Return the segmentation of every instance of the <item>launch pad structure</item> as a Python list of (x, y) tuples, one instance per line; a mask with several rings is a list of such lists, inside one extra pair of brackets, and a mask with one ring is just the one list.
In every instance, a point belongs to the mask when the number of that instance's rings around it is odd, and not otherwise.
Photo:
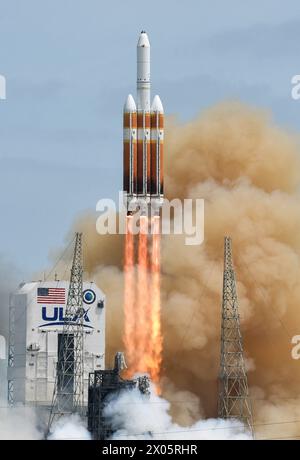
[(112, 398), (118, 396), (122, 390), (132, 390), (136, 388), (144, 395), (149, 395), (149, 378), (146, 376), (142, 376), (132, 380), (125, 380), (120, 377), (120, 373), (125, 366), (125, 362), (123, 353), (119, 352), (115, 355), (115, 365), (113, 369), (107, 370), (97, 370), (89, 374), (88, 405), (88, 429), (94, 440), (104, 440), (109, 438), (113, 433), (115, 429), (112, 425), (110, 419), (105, 413), (105, 408)]

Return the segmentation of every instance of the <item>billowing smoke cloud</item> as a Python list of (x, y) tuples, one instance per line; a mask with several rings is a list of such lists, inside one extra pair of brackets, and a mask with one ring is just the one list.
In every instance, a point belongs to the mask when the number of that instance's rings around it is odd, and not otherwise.
[[(49, 413), (37, 408), (24, 406), (14, 407), (5, 407), (5, 402), (3, 401), (0, 408), (0, 440), (37, 440), (44, 439)], [(85, 421), (76, 414), (70, 416), (62, 417), (52, 426), (52, 431), (47, 440), (87, 440), (91, 439), (90, 434), (86, 427)]]
[(52, 427), (52, 431), (51, 435), (46, 439), (50, 440), (90, 440), (91, 438), (90, 434), (87, 429), (85, 425), (84, 420), (80, 418), (78, 414), (74, 414), (70, 416), (61, 417)]
[(32, 408), (28, 407), (21, 407), (9, 408), (1, 407), (0, 414), (0, 440), (28, 440), (35, 439), (33, 440), (43, 439), (43, 433), (39, 426), (39, 418), (36, 411)]
[[(165, 396), (171, 401), (171, 410), (177, 423), (181, 425), (195, 423), (200, 416), (208, 418), (216, 416), (217, 400), (217, 382), (220, 347), (220, 313), (222, 282), (223, 244), (224, 234), (233, 238), (233, 253), (237, 276), (241, 318), (254, 413), (255, 429), (258, 437), (286, 437), (300, 435), (300, 401), (297, 397), (300, 378), (300, 363), (291, 358), (291, 337), (300, 333), (300, 229), (299, 166), (300, 150), (298, 138), (277, 128), (265, 113), (234, 103), (227, 103), (209, 110), (200, 117), (183, 125), (174, 119), (169, 120), (166, 132), (165, 189), (169, 198), (205, 198), (205, 242), (200, 246), (186, 246), (182, 236), (167, 236), (163, 238), (162, 257), (162, 308), (163, 312)], [(85, 233), (85, 261), (88, 272), (107, 294), (107, 314), (108, 318), (107, 339), (108, 349), (107, 364), (111, 363), (114, 352), (122, 348), (122, 302), (123, 288), (122, 263), (122, 236), (98, 236), (95, 229), (95, 216), (84, 216), (74, 226)], [(187, 413), (184, 407), (190, 405), (190, 394), (200, 398), (196, 411)], [(180, 403), (176, 401), (178, 392), (188, 392)], [(171, 388), (169, 381), (176, 385), (176, 391)]]
[(248, 440), (252, 437), (246, 433), (242, 424), (238, 421), (215, 419), (202, 420), (193, 424), (188, 427), (179, 425), (173, 422), (170, 412), (170, 403), (166, 400), (155, 395), (155, 391), (152, 391), (150, 396), (142, 395), (138, 389), (122, 391), (118, 397), (114, 397), (105, 409), (105, 416), (110, 420), (115, 431), (112, 439), (116, 440), (125, 439), (151, 439), (162, 440), (166, 439), (197, 440), (207, 439), (224, 440), (230, 439), (233, 440)]

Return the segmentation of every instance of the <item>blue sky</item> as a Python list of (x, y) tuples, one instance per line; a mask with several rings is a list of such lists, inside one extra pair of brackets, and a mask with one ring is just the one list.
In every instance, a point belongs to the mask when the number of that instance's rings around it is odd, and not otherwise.
[(103, 197), (116, 197), (122, 182), (122, 109), (125, 98), (129, 92), (135, 93), (136, 67), (135, 57), (137, 37), (142, 28), (148, 32), (152, 48), (152, 92), (160, 94), (167, 114), (175, 114), (183, 121), (191, 118), (207, 107), (225, 99), (237, 98), (256, 106), (271, 109), (276, 121), (292, 130), (299, 130), (300, 101), (291, 100), (291, 76), (300, 73), (300, 1), (256, 0), (247, 3), (236, 0), (187, 0), (183, 2), (152, 0), (148, 5), (139, 1), (63, 0), (0, 0), (0, 74), (5, 75), (7, 82), (7, 101), (0, 101), (0, 206), (1, 224), (0, 255), (13, 262), (25, 277), (47, 264), (49, 250), (63, 244), (65, 235), (74, 219), (82, 210), (95, 209), (96, 201)]

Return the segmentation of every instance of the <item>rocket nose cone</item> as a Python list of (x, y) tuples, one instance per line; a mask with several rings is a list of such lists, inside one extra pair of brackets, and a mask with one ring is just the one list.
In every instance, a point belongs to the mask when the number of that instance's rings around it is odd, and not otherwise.
[(124, 105), (124, 111), (127, 112), (135, 112), (136, 110), (136, 105), (133, 96), (130, 94), (129, 94)]
[(157, 95), (156, 94), (152, 102), (151, 111), (155, 112), (164, 113), (163, 106), (160, 97)]
[(141, 31), (140, 35), (139, 36), (137, 47), (150, 47), (150, 44), (147, 33), (145, 31)]

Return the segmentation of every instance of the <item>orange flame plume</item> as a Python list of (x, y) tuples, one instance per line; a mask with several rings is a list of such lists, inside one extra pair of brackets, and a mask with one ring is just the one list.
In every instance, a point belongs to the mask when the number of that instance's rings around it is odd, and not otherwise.
[(158, 216), (151, 219), (152, 233), (151, 259), (148, 254), (148, 218), (143, 215), (140, 219), (140, 229), (138, 243), (137, 279), (135, 276), (134, 259), (134, 237), (132, 231), (132, 216), (127, 217), (127, 230), (125, 240), (124, 279), (125, 283), (124, 298), (125, 325), (124, 330), (124, 342), (128, 367), (127, 375), (131, 376), (137, 373), (148, 373), (154, 383), (158, 385), (160, 377), (162, 357), (161, 309), (160, 302), (160, 220)]

